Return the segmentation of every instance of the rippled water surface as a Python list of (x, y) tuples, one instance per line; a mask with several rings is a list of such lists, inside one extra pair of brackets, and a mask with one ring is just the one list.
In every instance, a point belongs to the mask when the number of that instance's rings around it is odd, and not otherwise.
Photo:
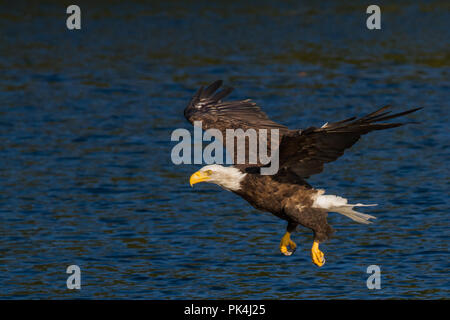
[[(67, 31), (65, 8), (59, 1), (1, 3), (0, 8), (0, 298), (131, 298), (135, 299), (230, 298), (256, 299), (409, 298), (443, 299), (449, 297), (449, 109), (449, 5), (440, 0), (423, 4), (379, 2), (382, 9), (382, 31), (369, 31), (365, 26), (365, 1), (346, 4), (323, 1), (313, 4), (294, 1), (279, 5), (263, 2), (163, 2), (79, 2), (82, 12), (82, 31)], [(425, 109), (407, 118), (422, 123), (368, 135), (336, 162), (327, 166), (323, 174), (311, 178), (310, 183), (356, 202), (380, 204), (364, 211), (377, 216), (376, 224), (365, 226), (333, 213), (328, 218), (337, 231), (333, 239), (321, 246), (328, 261), (320, 270), (310, 262), (311, 231), (302, 229), (293, 236), (299, 247), (292, 257), (281, 256), (277, 250), (286, 223), (270, 214), (258, 212), (238, 196), (208, 184), (190, 188), (188, 178), (200, 166), (172, 164), (170, 134), (175, 128), (192, 128), (183, 117), (183, 109), (198, 86), (220, 78), (236, 88), (232, 99), (252, 98), (274, 119), (295, 129), (369, 112), (388, 103), (399, 109), (421, 106)], [(66, 289), (66, 267), (73, 264), (81, 266), (82, 290)], [(373, 264), (381, 267), (381, 290), (366, 289), (367, 267)]]

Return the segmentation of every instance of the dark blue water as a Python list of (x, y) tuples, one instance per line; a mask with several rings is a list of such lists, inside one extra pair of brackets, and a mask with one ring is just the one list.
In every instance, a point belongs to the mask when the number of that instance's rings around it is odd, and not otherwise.
[[(441, 299), (449, 297), (449, 123), (450, 9), (443, 1), (431, 1), (426, 4), (378, 2), (382, 10), (382, 31), (368, 31), (365, 26), (367, 3), (340, 4), (324, 1), (315, 4), (292, 1), (278, 6), (265, 1), (231, 4), (227, 1), (186, 3), (118, 2), (78, 2), (82, 11), (82, 31), (67, 31), (65, 8), (59, 1), (1, 3), (0, 8), (0, 298), (96, 298), (171, 299), (194, 298), (290, 299), (339, 298), (414, 298)], [(293, 237), (299, 246), (295, 255), (287, 258), (278, 252), (279, 241), (284, 232), (285, 222), (267, 213), (258, 212), (240, 198), (213, 185), (199, 185), (191, 190), (187, 179), (200, 166), (172, 164), (170, 134), (175, 128), (191, 128), (183, 117), (183, 109), (198, 86), (220, 78), (236, 88), (232, 99), (253, 98), (276, 121), (298, 128), (370, 112), (388, 103), (400, 110), (419, 106), (425, 109), (407, 118), (422, 123), (367, 135), (344, 156), (309, 181), (315, 186), (357, 202), (380, 204), (364, 211), (377, 216), (376, 223), (365, 227), (334, 213), (328, 218), (338, 233), (332, 240), (321, 246), (328, 262), (320, 269), (310, 262), (311, 231), (301, 229)], [(66, 289), (66, 267), (73, 264), (81, 266), (82, 290)], [(367, 267), (374, 264), (381, 267), (381, 290), (366, 289)]]

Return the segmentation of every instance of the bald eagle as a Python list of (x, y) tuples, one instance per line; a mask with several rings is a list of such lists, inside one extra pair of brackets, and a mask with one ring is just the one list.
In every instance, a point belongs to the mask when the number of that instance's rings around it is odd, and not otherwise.
[(257, 209), (271, 213), (278, 217), (287, 221), (287, 229), (281, 240), (279, 248), (282, 254), (289, 256), (296, 250), (296, 244), (291, 239), (291, 233), (300, 225), (312, 230), (314, 237), (311, 252), (312, 262), (321, 268), (325, 262), (324, 254), (319, 249), (319, 244), (330, 238), (334, 231), (327, 221), (328, 212), (340, 213), (359, 223), (368, 224), (374, 216), (358, 212), (354, 208), (372, 205), (350, 204), (347, 199), (334, 195), (327, 195), (324, 190), (314, 188), (304, 180), (313, 175), (322, 172), (325, 164), (336, 160), (363, 135), (373, 131), (397, 127), (406, 123), (381, 123), (381, 122), (417, 111), (422, 108), (416, 108), (399, 113), (391, 114), (388, 105), (360, 118), (353, 117), (337, 122), (328, 122), (321, 127), (310, 127), (304, 130), (292, 130), (269, 119), (265, 113), (251, 100), (233, 101), (222, 101), (231, 93), (232, 88), (219, 89), (222, 85), (222, 81), (218, 80), (206, 87), (199, 88), (184, 111), (184, 115), (189, 122), (201, 121), (203, 129), (218, 129), (225, 138), (228, 129), (279, 129), (278, 153), (279, 157), (279, 171), (272, 175), (262, 175), (260, 171), (262, 163), (252, 164), (248, 163), (225, 166), (215, 164), (205, 166), (190, 176), (190, 186), (200, 182), (214, 183), (242, 197)]

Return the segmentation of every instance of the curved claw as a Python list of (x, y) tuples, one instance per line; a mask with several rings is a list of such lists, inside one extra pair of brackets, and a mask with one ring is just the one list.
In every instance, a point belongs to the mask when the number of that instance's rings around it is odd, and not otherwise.
[(323, 266), (325, 263), (324, 253), (319, 250), (319, 243), (315, 241), (314, 240), (313, 246), (311, 250), (311, 254), (313, 263), (317, 265), (319, 267)]
[(281, 246), (280, 249), (280, 250), (285, 256), (289, 256), (293, 254), (296, 250), (296, 247), (292, 248), (291, 245), (289, 249), (285, 246)]
[(286, 233), (281, 240), (280, 245), (280, 249), (281, 253), (285, 255), (285, 256), (289, 256), (293, 254), (295, 251), (297, 246), (294, 241), (293, 242), (290, 238), (290, 234), (291, 233), (287, 232)]

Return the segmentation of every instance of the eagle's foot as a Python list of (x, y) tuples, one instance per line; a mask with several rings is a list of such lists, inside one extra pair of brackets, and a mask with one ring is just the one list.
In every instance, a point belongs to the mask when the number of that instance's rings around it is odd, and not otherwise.
[(284, 236), (282, 238), (280, 244), (280, 250), (284, 255), (288, 256), (292, 255), (295, 251), (297, 246), (294, 241), (291, 240), (289, 231), (288, 233), (287, 231)]
[(323, 266), (325, 263), (324, 253), (319, 250), (319, 242), (315, 241), (314, 242), (311, 251), (312, 260), (314, 264), (315, 264), (319, 267)]

